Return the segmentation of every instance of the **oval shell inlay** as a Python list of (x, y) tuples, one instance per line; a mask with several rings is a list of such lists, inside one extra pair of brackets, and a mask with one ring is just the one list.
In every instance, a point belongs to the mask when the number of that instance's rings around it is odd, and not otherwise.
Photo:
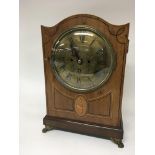
[(87, 104), (86, 99), (82, 96), (80, 96), (76, 98), (75, 101), (75, 110), (78, 115), (81, 116), (85, 115), (87, 111)]

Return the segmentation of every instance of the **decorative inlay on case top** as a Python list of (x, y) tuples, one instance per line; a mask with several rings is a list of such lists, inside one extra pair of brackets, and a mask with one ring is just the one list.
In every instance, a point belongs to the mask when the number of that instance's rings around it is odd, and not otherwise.
[(88, 109), (88, 113), (90, 114), (97, 115), (106, 116), (110, 116), (110, 112), (111, 100), (111, 94), (112, 93), (108, 94), (107, 95), (100, 98), (96, 100), (89, 101), (88, 104), (89, 104)]
[(63, 93), (62, 95), (60, 91), (59, 93), (59, 91), (55, 89), (54, 92), (54, 103), (55, 109), (65, 110), (69, 111), (73, 111), (74, 109), (73, 105), (74, 101), (73, 99), (72, 101), (72, 99), (68, 97), (63, 95)]
[(75, 112), (80, 116), (84, 116), (86, 114), (87, 110), (87, 103), (86, 99), (82, 96), (78, 96), (75, 100)]

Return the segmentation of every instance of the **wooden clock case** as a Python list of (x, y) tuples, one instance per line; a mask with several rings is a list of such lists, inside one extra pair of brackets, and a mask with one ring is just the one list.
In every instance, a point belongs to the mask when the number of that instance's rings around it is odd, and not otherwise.
[[(46, 99), (47, 115), (43, 118), (43, 123), (45, 126), (43, 133), (52, 129), (57, 129), (79, 133), (89, 135), (110, 139), (114, 141), (119, 147), (123, 147), (122, 138), (123, 140), (123, 132), (122, 115), (121, 111), (122, 103), (123, 85), (125, 69), (126, 57), (128, 50), (128, 46), (129, 42), (128, 38), (129, 28), (129, 23), (122, 25), (113, 25), (98, 17), (92, 15), (84, 14), (79, 14), (67, 18), (62, 21), (53, 27), (49, 27), (41, 26), (42, 38), (43, 53), (44, 67), (45, 83), (46, 93)], [(55, 39), (63, 32), (78, 25), (85, 25), (90, 26), (96, 29), (104, 35), (111, 44), (113, 48), (116, 55), (116, 66), (112, 74), (107, 82), (101, 87), (94, 91), (86, 93), (78, 93), (70, 90), (66, 88), (57, 81), (53, 72), (51, 68), (50, 61), (52, 49)]]

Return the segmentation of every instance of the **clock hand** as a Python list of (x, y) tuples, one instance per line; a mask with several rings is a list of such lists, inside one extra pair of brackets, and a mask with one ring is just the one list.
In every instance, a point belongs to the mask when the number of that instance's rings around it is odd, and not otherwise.
[(82, 64), (82, 60), (79, 55), (79, 51), (75, 48), (76, 47), (72, 45), (75, 45), (73, 40), (74, 39), (70, 38), (70, 46), (73, 57), (74, 55), (77, 59), (77, 63), (80, 64)]
[(74, 47), (70, 50), (72, 53), (72, 57), (73, 55), (76, 59), (77, 57), (77, 62), (78, 64), (82, 64), (82, 60), (79, 55), (79, 51)]
[(79, 51), (78, 51), (74, 48), (73, 47), (73, 52), (75, 56), (78, 60), (80, 59), (79, 55)]
[(74, 45), (75, 45), (72, 38), (70, 38), (70, 46), (73, 57), (74, 56), (79, 60), (80, 59), (79, 55), (79, 51), (77, 51), (77, 50)]
[(73, 57), (75, 55), (73, 49), (74, 48), (73, 45), (73, 40), (74, 39), (70, 38), (70, 46)]

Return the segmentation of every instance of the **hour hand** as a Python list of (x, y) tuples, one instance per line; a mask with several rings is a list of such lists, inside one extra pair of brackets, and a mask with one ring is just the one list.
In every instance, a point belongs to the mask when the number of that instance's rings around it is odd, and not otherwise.
[(79, 54), (79, 50), (78, 52), (76, 48), (73, 48), (73, 52), (75, 57), (78, 59), (80, 59)]
[(73, 40), (72, 38), (69, 38), (70, 42), (70, 47), (72, 50), (74, 46), (73, 43), (74, 45)]
[(79, 58), (79, 50), (78, 52), (75, 46), (74, 42), (72, 38), (70, 38), (70, 45), (71, 51), (73, 56), (77, 57), (78, 60)]

